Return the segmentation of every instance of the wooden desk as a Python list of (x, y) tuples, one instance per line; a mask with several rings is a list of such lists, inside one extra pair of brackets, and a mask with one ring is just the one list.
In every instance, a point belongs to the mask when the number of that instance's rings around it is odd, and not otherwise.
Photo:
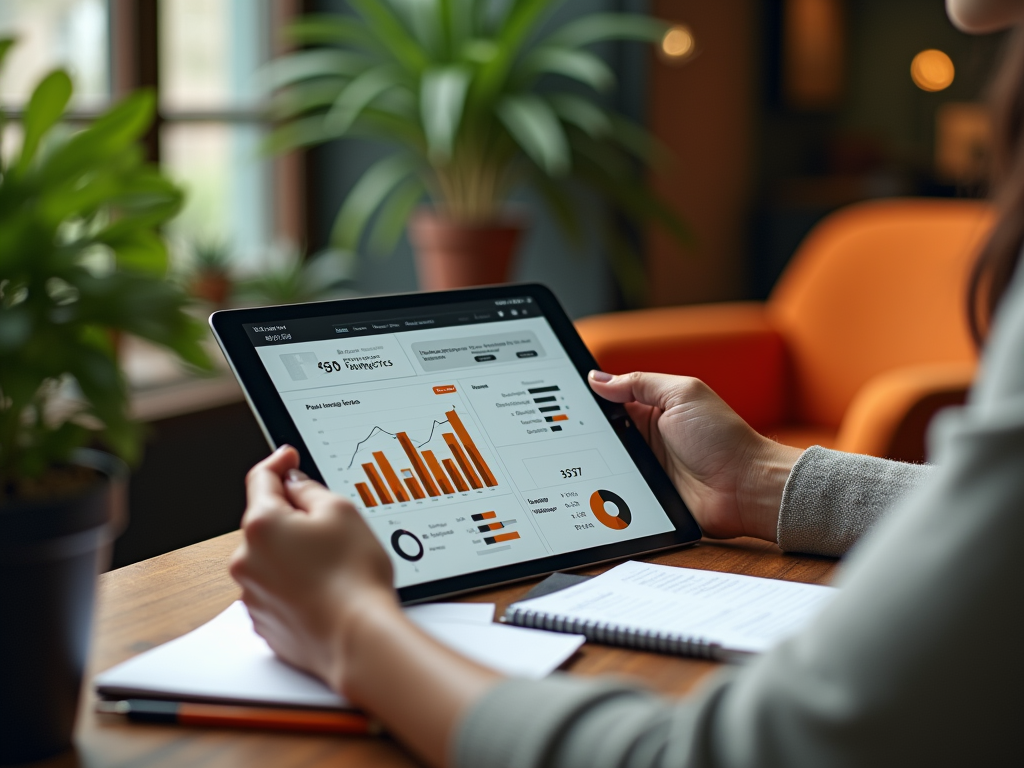
[[(316, 736), (129, 724), (116, 716), (95, 715), (91, 675), (194, 629), (215, 616), (238, 597), (238, 590), (226, 572), (226, 560), (238, 543), (240, 534), (235, 532), (105, 574), (100, 581), (98, 619), (77, 733), (77, 751), (40, 765), (51, 766), (144, 766), (148, 768), (214, 766), (221, 768), (375, 766), (411, 766), (417, 764), (398, 744), (386, 739)], [(836, 562), (816, 557), (784, 555), (775, 546), (748, 538), (724, 542), (710, 542), (651, 558), (654, 562), (812, 583), (828, 583)], [(631, 676), (664, 693), (683, 694), (718, 665), (714, 663), (587, 644), (567, 665), (572, 673), (585, 675), (612, 674)], [(528, 582), (462, 598), (468, 601), (497, 602), (499, 612), (519, 598), (536, 582)], [(608, 566), (589, 570), (598, 573)]]

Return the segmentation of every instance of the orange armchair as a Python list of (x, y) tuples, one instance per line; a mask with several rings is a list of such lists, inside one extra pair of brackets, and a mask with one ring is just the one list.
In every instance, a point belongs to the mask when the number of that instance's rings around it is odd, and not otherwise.
[(694, 376), (706, 382), (757, 430), (798, 448), (817, 444), (841, 450), (912, 461), (923, 460), (926, 423), (939, 408), (962, 402), (978, 362), (965, 317), (966, 286), (971, 264), (993, 221), (989, 207), (972, 201), (905, 199), (857, 204), (830, 215), (814, 228), (799, 248), (767, 302), (741, 302), (623, 312), (581, 319), (576, 326), (603, 369), (616, 373), (644, 370)]

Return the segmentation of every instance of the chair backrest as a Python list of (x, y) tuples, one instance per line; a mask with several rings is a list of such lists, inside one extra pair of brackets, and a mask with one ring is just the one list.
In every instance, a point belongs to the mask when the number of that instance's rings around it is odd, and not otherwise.
[(973, 361), (976, 357), (966, 318), (966, 288), (971, 266), (993, 222), (991, 207), (981, 202), (933, 199), (897, 199), (853, 205), (828, 216), (806, 237), (767, 302), (770, 320), (785, 339), (791, 370), (791, 414), (801, 422), (837, 428), (850, 402), (863, 384), (877, 374), (899, 367), (924, 363)]

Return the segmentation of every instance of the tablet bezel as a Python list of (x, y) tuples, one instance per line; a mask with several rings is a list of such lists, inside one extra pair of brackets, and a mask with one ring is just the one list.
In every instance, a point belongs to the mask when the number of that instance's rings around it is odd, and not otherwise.
[[(301, 469), (319, 482), (324, 480), (243, 326), (248, 323), (278, 323), (297, 319), (429, 308), (441, 305), (530, 296), (538, 306), (583, 379), (590, 371), (599, 367), (553, 293), (541, 284), (509, 284), (497, 286), (428, 293), (411, 293), (267, 307), (221, 310), (210, 315), (211, 327), (269, 444), (274, 447), (287, 443), (299, 450)], [(676, 529), (669, 532), (589, 548), (399, 588), (398, 595), (405, 604), (482, 589), (565, 570), (569, 570), (696, 543), (702, 535), (698, 525), (623, 405), (610, 402), (597, 396), (588, 388)]]

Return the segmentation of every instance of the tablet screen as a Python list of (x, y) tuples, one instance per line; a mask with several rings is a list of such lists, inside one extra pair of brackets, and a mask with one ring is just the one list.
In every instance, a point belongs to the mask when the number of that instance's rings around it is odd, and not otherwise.
[(294, 319), (275, 323), (245, 324), (245, 330), (329, 489), (353, 500), (392, 558), (398, 588), (675, 530), (673, 524), (624, 447), (534, 300), (526, 296), (402, 311)]

